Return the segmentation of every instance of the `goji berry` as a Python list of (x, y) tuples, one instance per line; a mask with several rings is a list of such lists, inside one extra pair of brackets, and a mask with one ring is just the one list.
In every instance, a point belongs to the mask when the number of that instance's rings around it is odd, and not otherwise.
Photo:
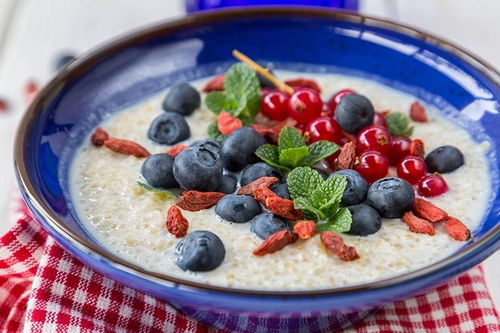
[(171, 233), (177, 238), (181, 238), (185, 236), (187, 232), (189, 225), (188, 221), (182, 214), (180, 210), (177, 206), (173, 205), (168, 209), (166, 222), (166, 226), (167, 230)]
[(411, 104), (410, 109), (410, 117), (413, 121), (420, 122), (428, 122), (428, 118), (426, 114), (425, 108), (417, 101), (416, 101)]
[(420, 198), (415, 198), (413, 206), (413, 212), (417, 215), (434, 223), (437, 222), (442, 221), (449, 215), (445, 211), (439, 208), (433, 204), (425, 200)]
[(198, 211), (202, 210), (207, 209), (215, 205), (226, 194), (218, 192), (203, 192), (192, 190), (183, 193), (177, 206), (184, 210), (193, 211)]
[(218, 117), (217, 126), (220, 132), (225, 135), (228, 135), (235, 130), (240, 128), (244, 126), (241, 120), (228, 112), (222, 111), (220, 113)]
[(351, 246), (345, 245), (343, 238), (338, 235), (330, 231), (326, 231), (321, 233), (320, 237), (321, 241), (328, 251), (337, 256), (344, 261), (352, 261), (357, 259), (360, 257), (355, 248)]
[(104, 145), (104, 142), (109, 139), (109, 135), (108, 134), (105, 130), (100, 127), (98, 127), (93, 134), (92, 133), (91, 140), (92, 144), (96, 146), (100, 146)]
[(261, 177), (257, 179), (248, 184), (243, 186), (238, 190), (237, 194), (242, 195), (253, 195), (253, 190), (260, 187), (264, 187), (268, 188), (272, 185), (276, 183), (279, 179), (275, 177)]
[(262, 186), (260, 187), (255, 188), (252, 190), (252, 194), (255, 200), (265, 205), (266, 204), (266, 200), (271, 197), (277, 197), (279, 196), (267, 187)]
[(224, 91), (224, 83), (225, 75), (223, 74), (214, 78), (205, 84), (205, 85), (202, 90), (204, 93), (208, 93), (214, 91)]
[(423, 141), (419, 139), (413, 139), (410, 144), (410, 154), (411, 156), (415, 156), (423, 158), (425, 154), (425, 149)]
[(344, 145), (341, 149), (340, 153), (336, 160), (335, 165), (335, 169), (339, 170), (348, 169), (352, 169), (354, 165), (356, 158), (356, 152), (355, 148), (356, 146), (355, 142), (351, 141), (344, 144)]
[(406, 223), (409, 228), (409, 230), (416, 233), (427, 234), (433, 236), (437, 233), (436, 232), (432, 223), (427, 220), (420, 218), (416, 216), (412, 213), (408, 212), (403, 215), (402, 220)]
[(273, 144), (277, 144), (278, 142), (279, 134), (281, 130), (285, 125), (283, 124), (279, 124), (272, 127), (271, 128), (265, 127), (261, 125), (256, 124), (252, 124), (250, 127), (252, 128), (264, 137), (268, 143)]
[(284, 199), (276, 195), (268, 197), (265, 201), (265, 205), (268, 210), (274, 214), (280, 216), (289, 220), (297, 220), (303, 218), (303, 215), (301, 211), (294, 209), (294, 205), (292, 200)]
[(308, 239), (312, 237), (316, 234), (316, 224), (314, 221), (308, 220), (304, 220), (306, 221), (300, 221), (296, 224), (294, 225), (293, 229), (296, 234), (302, 239)]
[(276, 252), (282, 249), (288, 245), (297, 241), (298, 237), (297, 235), (293, 233), (289, 230), (281, 230), (271, 235), (262, 242), (252, 253), (257, 256), (262, 256)]
[(292, 87), (304, 87), (309, 88), (319, 93), (321, 93), (321, 89), (317, 82), (315, 80), (304, 78), (297, 78), (293, 79), (289, 79), (285, 81), (285, 85), (286, 84)]
[(179, 153), (188, 148), (188, 146), (183, 144), (178, 144), (169, 148), (166, 152), (168, 154), (172, 156), (172, 157), (176, 157)]
[(132, 155), (139, 158), (143, 157), (147, 157), (151, 155), (145, 148), (135, 142), (128, 140), (113, 138), (104, 141), (104, 146), (109, 149), (115, 152), (126, 155)]
[(470, 231), (464, 223), (458, 219), (451, 216), (447, 216), (445, 220), (445, 228), (448, 233), (454, 240), (461, 241), (466, 241), (470, 239), (471, 235)]

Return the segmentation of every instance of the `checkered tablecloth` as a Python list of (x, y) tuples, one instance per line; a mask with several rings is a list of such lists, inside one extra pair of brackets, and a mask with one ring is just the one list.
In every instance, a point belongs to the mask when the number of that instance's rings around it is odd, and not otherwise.
[[(132, 289), (103, 276), (78, 261), (56, 243), (29, 214), (25, 208), (21, 208), (19, 220), (13, 229), (0, 239), (0, 332), (183, 332), (222, 332), (216, 329), (208, 328), (179, 312), (166, 302)], [(486, 286), (481, 268), (474, 268), (467, 273), (451, 281), (446, 285), (414, 298), (389, 304), (345, 331), (354, 332), (500, 332), (499, 318)]]

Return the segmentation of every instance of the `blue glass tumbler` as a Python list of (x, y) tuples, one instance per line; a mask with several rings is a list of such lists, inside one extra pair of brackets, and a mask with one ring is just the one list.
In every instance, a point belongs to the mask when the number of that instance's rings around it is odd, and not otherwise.
[(188, 13), (205, 10), (218, 8), (240, 6), (263, 5), (295, 5), (318, 6), (336, 8), (340, 8), (350, 10), (357, 11), (359, 6), (358, 0), (186, 0), (186, 9)]

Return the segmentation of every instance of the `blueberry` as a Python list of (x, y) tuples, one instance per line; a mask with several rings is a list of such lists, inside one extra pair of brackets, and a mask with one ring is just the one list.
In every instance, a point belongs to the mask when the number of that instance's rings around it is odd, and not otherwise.
[(182, 270), (199, 271), (210, 271), (218, 267), (224, 260), (226, 251), (224, 245), (218, 236), (209, 231), (203, 231), (199, 230), (187, 234), (176, 246), (174, 252), (176, 259), (176, 263)]
[(76, 57), (75, 55), (71, 54), (62, 54), (58, 56), (54, 64), (55, 71), (56, 70), (58, 70), (65, 66), (67, 64), (74, 60)]
[(223, 141), (220, 152), (221, 161), (224, 168), (231, 171), (239, 171), (245, 167), (249, 163), (257, 162), (259, 158), (254, 154), (257, 148), (266, 143), (264, 137), (249, 127), (243, 127), (234, 131)]
[(216, 214), (226, 220), (231, 222), (242, 223), (246, 222), (250, 220), (255, 216), (261, 212), (261, 208), (259, 204), (252, 197), (244, 195), (229, 194), (223, 197), (217, 204), (215, 210)]
[(183, 116), (187, 116), (193, 113), (193, 111), (200, 107), (201, 101), (199, 92), (188, 83), (180, 83), (171, 87), (168, 92), (163, 102), (162, 107), (165, 111), (172, 112), (179, 114)]
[(341, 205), (344, 206), (354, 205), (359, 203), (365, 200), (368, 189), (368, 183), (357, 171), (349, 169), (338, 171), (330, 175), (331, 177), (335, 175), (341, 175), (345, 176), (347, 181), (347, 185), (341, 200)]
[(267, 164), (263, 162), (257, 162), (259, 163), (252, 164), (246, 167), (242, 173), (242, 176), (240, 182), (242, 186), (246, 185), (259, 178), (264, 177), (275, 177), (279, 180), (283, 179), (283, 174), (278, 170)]
[(446, 145), (437, 148), (430, 152), (425, 159), (429, 172), (433, 173), (435, 172), (442, 173), (446, 173), (451, 172), (461, 167), (464, 163), (464, 157), (460, 150), (453, 146)]
[[(272, 89), (276, 88), (274, 84), (268, 79), (262, 75), (258, 73), (257, 75), (261, 88), (268, 88)], [(273, 71), (272, 69), (273, 65), (270, 63), (268, 63), (265, 67), (268, 69), (269, 73), (275, 76)]]
[(270, 189), (276, 194), (282, 198), (287, 199), (291, 199), (288, 188), (288, 185), (285, 183), (276, 183), (272, 185)]
[(206, 148), (211, 151), (217, 154), (218, 156), (220, 148), (220, 144), (217, 142), (213, 140), (209, 139), (200, 139), (195, 141), (189, 146), (194, 147), (202, 147)]
[(347, 233), (350, 234), (362, 236), (365, 236), (376, 233), (381, 227), (381, 218), (379, 214), (376, 210), (369, 206), (362, 204), (347, 207), (351, 213), (352, 217), (352, 221), (350, 229)]
[(290, 226), (286, 222), (281, 219), (276, 217), (272, 213), (263, 213), (256, 216), (250, 221), (251, 225), (250, 230), (261, 239), (265, 239), (269, 236), (281, 230), (289, 230)]
[(174, 158), (170, 155), (163, 153), (151, 155), (143, 162), (141, 170), (142, 175), (149, 185), (153, 187), (162, 188), (171, 188), (178, 187), (178, 184), (173, 175), (173, 170)]
[(371, 185), (367, 194), (367, 204), (378, 211), (382, 217), (389, 218), (401, 218), (404, 214), (412, 208), (415, 196), (412, 186), (406, 181), (400, 178), (394, 177), (387, 177), (378, 180)]
[(219, 192), (227, 194), (235, 193), (234, 192), (236, 188), (237, 182), (236, 178), (230, 175), (223, 175), (220, 183), (216, 191)]
[(153, 141), (157, 142), (161, 144), (167, 144), (172, 145), (189, 138), (191, 134), (190, 129), (185, 119), (181, 115), (174, 113), (164, 113), (154, 119), (148, 131), (148, 137)]
[(173, 170), (174, 176), (181, 188), (187, 190), (210, 191), (215, 191), (218, 187), (221, 181), (222, 175), (222, 167), (218, 156), (206, 148), (200, 147), (192, 147), (186, 149), (177, 155), (174, 161)]
[(355, 135), (363, 128), (373, 123), (374, 115), (375, 114), (373, 106), (369, 99), (364, 96), (356, 94), (349, 94), (342, 98), (338, 104), (335, 111), (335, 119), (344, 131), (350, 134)]

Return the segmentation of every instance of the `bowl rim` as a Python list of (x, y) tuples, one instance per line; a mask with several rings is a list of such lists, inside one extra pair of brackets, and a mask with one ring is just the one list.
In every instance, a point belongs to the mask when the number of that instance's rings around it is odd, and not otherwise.
[(252, 296), (264, 295), (269, 296), (292, 296), (296, 297), (327, 296), (386, 288), (423, 278), (444, 269), (473, 252), (480, 252), (483, 246), (491, 242), (495, 247), (500, 239), (500, 223), (468, 248), (463, 248), (451, 255), (435, 263), (406, 273), (383, 279), (349, 286), (312, 290), (257, 290), (216, 286), (149, 271), (115, 255), (81, 238), (60, 222), (57, 216), (37, 193), (27, 171), (27, 164), (24, 158), (26, 147), (24, 143), (28, 142), (34, 122), (43, 109), (68, 81), (72, 81), (102, 59), (123, 49), (143, 41), (183, 29), (216, 22), (232, 21), (249, 17), (283, 17), (298, 16), (345, 21), (392, 30), (409, 36), (453, 54), (480, 72), (498, 86), (500, 86), (500, 73), (492, 66), (480, 58), (448, 41), (413, 27), (374, 17), (346, 11), (314, 7), (257, 6), (252, 7), (212, 10), (188, 15), (177, 19), (160, 21), (122, 34), (108, 42), (102, 43), (77, 58), (55, 74), (40, 91), (24, 113), (17, 129), (14, 147), (14, 166), (19, 186), (30, 206), (55, 232), (73, 245), (124, 272), (150, 280), (183, 286), (202, 291), (211, 291)]

